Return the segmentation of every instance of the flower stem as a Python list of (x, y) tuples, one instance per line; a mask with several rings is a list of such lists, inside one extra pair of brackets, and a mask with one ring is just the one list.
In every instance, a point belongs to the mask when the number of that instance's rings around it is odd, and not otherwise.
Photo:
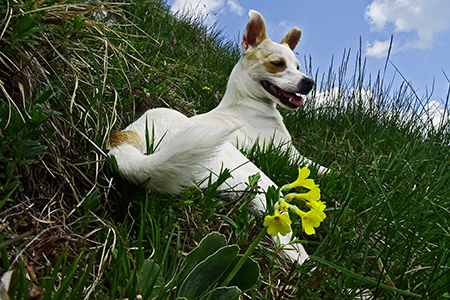
[(291, 190), (291, 184), (286, 184), (282, 186), (280, 190), (282, 192), (287, 192)]
[(267, 227), (264, 227), (259, 234), (252, 243), (232, 270), (225, 279), (220, 286), (224, 287), (228, 285), (238, 272), (247, 259), (252, 253), (258, 244), (265, 235), (267, 232)]

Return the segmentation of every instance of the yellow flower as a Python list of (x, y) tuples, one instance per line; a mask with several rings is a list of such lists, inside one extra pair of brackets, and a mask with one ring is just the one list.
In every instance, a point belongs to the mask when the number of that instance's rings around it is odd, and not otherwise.
[(304, 212), (299, 209), (298, 209), (294, 211), (301, 217), (302, 221), (302, 226), (306, 234), (311, 235), (311, 234), (315, 234), (315, 228), (319, 227), (321, 222), (325, 219), (326, 215), (320, 210), (316, 209), (312, 209), (308, 212)]
[(268, 227), (267, 232), (271, 235), (275, 237), (279, 233), (284, 236), (291, 231), (291, 227), (288, 225), (292, 223), (289, 217), (289, 214), (287, 213), (280, 214), (278, 210), (275, 210), (275, 212), (273, 216), (266, 216), (264, 220), (264, 226)]
[(207, 86), (205, 86), (201, 89), (203, 90), (207, 90), (206, 91), (210, 92), (211, 88)]
[(280, 200), (279, 205), (279, 207), (282, 212), (286, 212), (289, 208), (289, 204), (285, 201), (284, 200)]
[(323, 211), (326, 207), (324, 202), (319, 201), (317, 202), (312, 202), (306, 205), (311, 208), (310, 209), (315, 211), (319, 217), (321, 217), (323, 221), (326, 217), (326, 215)]
[(300, 193), (295, 195), (296, 198), (299, 199), (304, 199), (311, 202), (313, 201), (317, 201), (319, 200), (321, 196), (319, 187), (317, 186), (319, 185), (315, 185), (309, 192), (305, 193)]
[(321, 201), (310, 201), (312, 202), (307, 202), (306, 205), (308, 207), (311, 209), (314, 209), (322, 211), (326, 208), (325, 202)]
[(288, 191), (293, 188), (302, 186), (303, 187), (310, 189), (312, 189), (316, 186), (313, 179), (308, 179), (309, 174), (310, 176), (310, 170), (306, 167), (302, 167), (304, 168), (298, 168), (299, 172), (297, 180), (290, 184), (288, 184), (284, 185), (280, 190), (284, 192)]

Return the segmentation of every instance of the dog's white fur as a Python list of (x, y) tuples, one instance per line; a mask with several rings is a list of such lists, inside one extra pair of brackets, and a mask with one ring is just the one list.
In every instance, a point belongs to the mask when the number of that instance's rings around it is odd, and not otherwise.
[[(243, 38), (241, 58), (231, 73), (224, 98), (218, 106), (210, 112), (189, 118), (176, 111), (163, 108), (151, 109), (123, 131), (112, 136), (110, 140), (110, 155), (116, 158), (120, 172), (137, 185), (150, 179), (147, 184), (148, 189), (175, 194), (211, 175), (216, 176), (225, 168), (232, 171), (232, 176), (222, 187), (232, 197), (244, 190), (249, 176), (258, 172), (262, 175), (259, 185), (264, 191), (270, 186), (275, 186), (271, 179), (246, 158), (237, 148), (249, 146), (258, 141), (262, 146), (270, 141), (293, 153), (293, 159), (302, 159), (305, 164), (313, 164), (310, 160), (301, 157), (292, 145), (290, 136), (276, 107), (277, 104), (287, 109), (295, 109), (303, 104), (300, 94), (307, 94), (315, 83), (299, 71), (299, 63), (293, 52), (301, 36), (301, 31), (297, 28), (292, 28), (280, 44), (272, 42), (266, 35), (266, 26), (263, 18), (258, 12), (251, 10)], [(285, 251), (288, 255), (301, 263), (308, 257), (305, 251), (299, 243), (294, 250)], [(257, 197), (252, 203), (254, 211), (260, 212), (265, 210), (265, 197)], [(157, 148), (152, 154), (146, 156), (146, 131)], [(290, 243), (291, 235), (280, 238), (282, 244)], [(320, 173), (326, 173), (326, 168), (318, 166)], [(202, 187), (206, 187), (207, 181), (203, 181)]]

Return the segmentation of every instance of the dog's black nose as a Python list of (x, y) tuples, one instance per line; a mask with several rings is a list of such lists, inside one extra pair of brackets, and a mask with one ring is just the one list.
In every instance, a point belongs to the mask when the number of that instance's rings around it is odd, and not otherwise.
[(314, 85), (314, 80), (308, 77), (306, 77), (302, 79), (302, 84), (308, 87), (312, 88)]
[(308, 77), (304, 77), (300, 82), (299, 91), (300, 94), (304, 94), (305, 95), (309, 93), (313, 87), (315, 82), (314, 81), (314, 80)]

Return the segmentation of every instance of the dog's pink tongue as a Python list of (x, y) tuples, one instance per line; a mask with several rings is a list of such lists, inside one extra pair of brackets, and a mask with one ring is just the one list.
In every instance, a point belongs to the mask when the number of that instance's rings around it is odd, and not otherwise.
[(297, 106), (302, 106), (303, 102), (302, 98), (291, 93), (285, 92), (287, 91), (282, 90), (282, 92), (283, 96), (289, 99)]
[(294, 104), (299, 107), (303, 105), (303, 100), (302, 98), (295, 95), (294, 94), (292, 98), (291, 98)]

